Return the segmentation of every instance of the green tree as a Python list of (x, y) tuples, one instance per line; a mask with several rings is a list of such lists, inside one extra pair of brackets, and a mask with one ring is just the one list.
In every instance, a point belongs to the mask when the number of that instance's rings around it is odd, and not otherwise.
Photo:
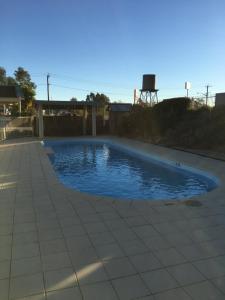
[(31, 81), (31, 77), (29, 73), (24, 68), (20, 67), (18, 67), (18, 68), (14, 73), (15, 78), (16, 82), (21, 88), (23, 92), (24, 96), (25, 104), (26, 108), (24, 109), (29, 110), (32, 106), (33, 101), (35, 98), (36, 91), (35, 93), (36, 86), (35, 83)]
[(72, 101), (77, 101), (79, 100), (75, 97), (73, 97), (69, 100)]
[(12, 85), (10, 86), (14, 85), (13, 86), (17, 85), (17, 84), (16, 80), (12, 77), (11, 76), (7, 76), (7, 85)]
[(0, 85), (6, 85), (7, 83), (6, 70), (2, 67), (0, 67)]
[(97, 104), (101, 107), (102, 107), (109, 103), (110, 101), (109, 96), (108, 98), (105, 94), (95, 93), (97, 94), (91, 93), (90, 94), (86, 96), (86, 101), (91, 102), (93, 102)]

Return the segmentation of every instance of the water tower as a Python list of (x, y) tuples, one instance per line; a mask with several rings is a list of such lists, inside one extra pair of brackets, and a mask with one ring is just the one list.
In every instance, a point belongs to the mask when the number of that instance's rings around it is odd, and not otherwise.
[(153, 105), (155, 102), (158, 103), (158, 97), (157, 92), (158, 94), (158, 89), (154, 88), (156, 87), (156, 75), (154, 74), (146, 74), (144, 75), (143, 76), (142, 88), (140, 91), (140, 98), (143, 102), (148, 103), (149, 101), (150, 105)]

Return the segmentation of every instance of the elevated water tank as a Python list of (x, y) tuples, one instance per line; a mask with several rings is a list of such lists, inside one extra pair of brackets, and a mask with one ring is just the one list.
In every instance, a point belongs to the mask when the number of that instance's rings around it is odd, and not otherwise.
[(155, 76), (156, 78), (155, 74), (146, 74), (144, 75), (143, 76), (142, 90), (144, 91), (154, 91), (155, 89)]

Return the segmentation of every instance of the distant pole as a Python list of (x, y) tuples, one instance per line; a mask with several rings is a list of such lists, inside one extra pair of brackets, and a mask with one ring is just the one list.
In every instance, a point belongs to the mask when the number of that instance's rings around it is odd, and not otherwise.
[(206, 87), (206, 95), (205, 93), (206, 97), (206, 107), (208, 105), (209, 91), (209, 87), (210, 87), (212, 86), (208, 85)]
[(187, 99), (189, 96), (189, 90), (191, 87), (191, 83), (188, 81), (185, 82), (186, 95)]
[(49, 84), (50, 86), (49, 81), (50, 74), (48, 72), (47, 77), (47, 95), (48, 101), (50, 101), (49, 92)]

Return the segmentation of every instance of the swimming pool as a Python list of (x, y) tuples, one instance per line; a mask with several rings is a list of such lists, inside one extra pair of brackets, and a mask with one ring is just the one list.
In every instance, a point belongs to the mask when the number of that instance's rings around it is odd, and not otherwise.
[(217, 185), (216, 181), (200, 172), (194, 172), (169, 162), (160, 161), (150, 156), (147, 157), (124, 148), (109, 141), (79, 140), (60, 140), (58, 141), (46, 141), (45, 146), (52, 148), (53, 154), (49, 155), (52, 164), (60, 181), (66, 186), (80, 191), (95, 195), (106, 196), (123, 199), (136, 200), (141, 200), (146, 199), (153, 200), (184, 199), (203, 194), (215, 188)]

